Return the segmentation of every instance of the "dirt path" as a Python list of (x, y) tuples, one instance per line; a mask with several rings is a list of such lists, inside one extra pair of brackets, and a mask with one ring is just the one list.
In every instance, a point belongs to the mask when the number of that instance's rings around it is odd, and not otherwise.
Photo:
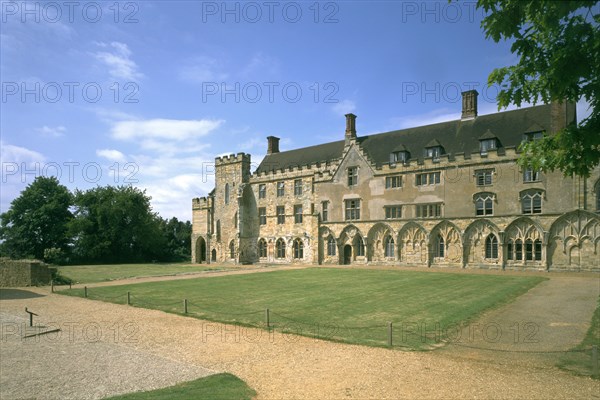
[(587, 331), (600, 294), (600, 278), (584, 278), (576, 276), (559, 276), (543, 282), (510, 304), (487, 313), (474, 322), (463, 325), (461, 330), (455, 329), (451, 331), (453, 340), (450, 345), (443, 348), (440, 352), (450, 355), (465, 357), (475, 360), (485, 360), (497, 363), (514, 364), (515, 362), (527, 365), (553, 367), (562, 355), (559, 351), (565, 351), (571, 349), (582, 341)]
[[(277, 271), (280, 270), (290, 270), (307, 268), (309, 266), (289, 266), (267, 265), (269, 266), (249, 267), (244, 267), (243, 269), (229, 270), (210, 270), (197, 272), (176, 274), (174, 275), (148, 276), (121, 279), (102, 282), (88, 283), (84, 283), (72, 285), (73, 288), (82, 288), (85, 286), (90, 287), (113, 286), (148, 282), (167, 281), (174, 280), (193, 279), (203, 277), (210, 277), (228, 275), (236, 275)], [(58, 287), (57, 285), (56, 290), (60, 290), (64, 287)]]
[[(466, 359), (442, 352), (407, 352), (334, 343), (301, 337), (203, 321), (160, 312), (47, 293), (48, 289), (30, 289), (45, 296), (0, 300), (0, 312), (13, 315), (22, 315), (25, 305), (40, 314), (40, 322), (62, 326), (70, 322), (82, 327), (98, 324), (105, 329), (126, 324), (136, 327), (134, 331), (119, 337), (119, 345), (138, 352), (164, 358), (177, 363), (218, 371), (228, 371), (243, 379), (259, 393), (259, 399), (340, 399), (457, 398), (544, 398), (587, 399), (600, 398), (600, 382), (586, 378), (576, 377), (551, 367), (497, 364)], [(553, 290), (561, 289), (550, 284), (536, 294), (543, 298)], [(36, 368), (34, 360), (22, 360), (21, 368)], [(12, 372), (3, 370), (2, 375)]]

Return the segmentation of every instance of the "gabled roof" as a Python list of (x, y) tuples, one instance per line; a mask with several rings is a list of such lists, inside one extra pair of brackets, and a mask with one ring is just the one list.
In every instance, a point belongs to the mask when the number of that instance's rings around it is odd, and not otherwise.
[[(413, 159), (423, 157), (423, 150), (435, 139), (445, 150), (446, 154), (466, 153), (467, 154), (479, 152), (479, 140), (489, 129), (504, 147), (517, 146), (521, 143), (524, 134), (529, 128), (534, 126), (540, 130), (550, 131), (551, 125), (551, 105), (542, 105), (532, 107), (479, 116), (473, 119), (463, 121), (457, 120), (365, 136), (358, 136), (356, 140), (363, 150), (376, 165), (389, 164), (389, 152), (402, 144), (413, 155)], [(341, 159), (344, 148), (344, 140), (267, 155), (258, 167), (257, 172), (263, 172)], [(339, 134), (343, 138), (343, 131)]]
[(443, 147), (441, 143), (435, 138), (426, 144), (425, 148), (442, 147)]
[(479, 140), (494, 139), (496, 139), (497, 138), (495, 134), (494, 135), (490, 129), (488, 129), (484, 134), (479, 137)]
[(408, 149), (403, 143), (395, 147), (392, 151), (393, 152), (408, 152)]

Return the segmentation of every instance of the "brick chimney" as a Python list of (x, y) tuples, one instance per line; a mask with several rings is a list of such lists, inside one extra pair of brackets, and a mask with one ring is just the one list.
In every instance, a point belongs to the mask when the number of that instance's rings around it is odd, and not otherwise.
[(460, 93), (462, 94), (462, 112), (461, 119), (464, 120), (472, 119), (477, 117), (477, 100), (478, 92), (475, 90), (471, 90)]
[(345, 137), (346, 141), (350, 140), (351, 139), (356, 139), (356, 129), (355, 125), (356, 115), (350, 113), (345, 115), (346, 119), (346, 126)]
[(272, 136), (267, 136), (268, 144), (267, 155), (269, 155), (275, 153), (279, 153), (279, 142), (280, 138)]

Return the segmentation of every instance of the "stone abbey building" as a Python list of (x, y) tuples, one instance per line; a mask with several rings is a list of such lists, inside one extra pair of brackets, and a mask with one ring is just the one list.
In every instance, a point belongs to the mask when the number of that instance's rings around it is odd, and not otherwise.
[(600, 270), (600, 168), (596, 168), (591, 178), (564, 178), (560, 172), (548, 173), (520, 169), (516, 163), (520, 143), (551, 134), (576, 121), (575, 104), (557, 103), (477, 116), (477, 91), (463, 92), (461, 118), (453, 121), (365, 136), (356, 135), (355, 115), (347, 113), (344, 140), (288, 151), (279, 151), (279, 138), (268, 137), (268, 153), (253, 174), (250, 170), (250, 155), (240, 153), (215, 159), (215, 189), (206, 197), (193, 199), (192, 257), (194, 262), (277, 263), (393, 265), (424, 267), (435, 266), (473, 268), (573, 270)]

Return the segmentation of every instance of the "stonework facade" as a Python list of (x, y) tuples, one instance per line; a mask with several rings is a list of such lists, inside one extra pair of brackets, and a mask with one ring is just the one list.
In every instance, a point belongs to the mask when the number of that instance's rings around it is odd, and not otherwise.
[(344, 140), (280, 153), (278, 138), (269, 136), (267, 154), (254, 173), (250, 171), (250, 156), (243, 153), (217, 158), (215, 164), (215, 189), (206, 197), (193, 199), (192, 258), (194, 262), (276, 263), (396, 265), (423, 267), (437, 267), (600, 271), (600, 169), (596, 168), (590, 178), (564, 178), (562, 174), (520, 169), (516, 163), (519, 144), (524, 140), (535, 140), (543, 135), (550, 135), (576, 120), (574, 104), (551, 104), (481, 116), (477, 116), (477, 91), (463, 92), (463, 111), (460, 120), (361, 137), (356, 134), (354, 114), (347, 114)]
[(0, 258), (0, 287), (15, 287), (38, 286), (49, 285), (52, 278), (53, 268), (49, 268), (47, 265), (40, 261), (32, 260), (11, 260), (7, 258)]

